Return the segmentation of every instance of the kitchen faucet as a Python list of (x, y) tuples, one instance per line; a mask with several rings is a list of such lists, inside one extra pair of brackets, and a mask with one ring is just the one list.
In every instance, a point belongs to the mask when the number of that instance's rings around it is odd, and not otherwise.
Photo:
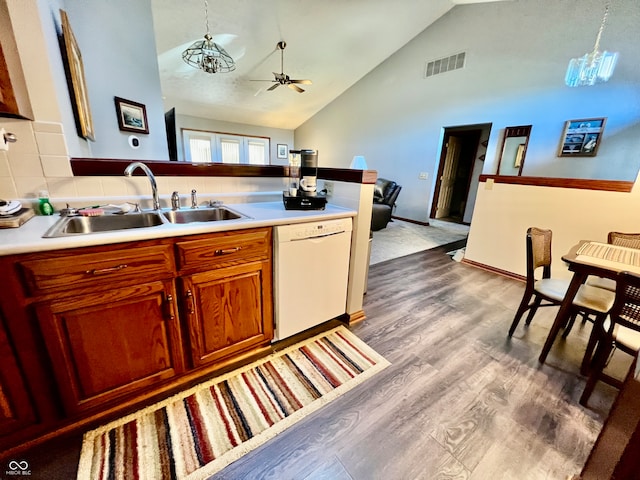
[(152, 190), (153, 202), (153, 210), (160, 210), (160, 206), (158, 194), (157, 184), (154, 176), (152, 172), (147, 165), (141, 162), (132, 162), (125, 169), (124, 173), (127, 177), (131, 177), (133, 172), (136, 168), (140, 168), (147, 176), (150, 182)]

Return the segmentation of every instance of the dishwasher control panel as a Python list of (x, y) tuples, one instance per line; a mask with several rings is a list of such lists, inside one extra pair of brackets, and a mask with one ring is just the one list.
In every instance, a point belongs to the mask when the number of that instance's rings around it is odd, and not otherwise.
[(345, 232), (351, 232), (352, 228), (352, 220), (349, 216), (349, 218), (330, 220), (308, 223), (296, 224), (280, 226), (276, 229), (277, 242), (290, 241), (319, 237)]

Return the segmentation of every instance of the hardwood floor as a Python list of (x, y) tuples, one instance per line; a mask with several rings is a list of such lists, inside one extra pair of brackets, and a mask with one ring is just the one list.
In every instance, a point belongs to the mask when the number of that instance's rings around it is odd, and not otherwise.
[[(586, 381), (578, 372), (590, 326), (576, 326), (566, 340), (559, 340), (543, 366), (536, 361), (556, 309), (540, 309), (530, 328), (520, 326), (511, 340), (506, 335), (524, 288), (523, 283), (453, 261), (444, 253), (462, 245), (451, 244), (371, 266), (365, 305), (367, 319), (351, 329), (392, 363), (390, 367), (308, 417), (212, 477), (216, 479), (303, 479), (307, 480), (432, 479), (563, 479), (580, 471), (617, 392), (603, 383), (597, 386), (587, 410), (577, 402)], [(74, 479), (80, 439), (74, 437), (23, 455), (31, 465), (33, 479)], [(631, 359), (614, 357), (612, 368), (622, 377)]]

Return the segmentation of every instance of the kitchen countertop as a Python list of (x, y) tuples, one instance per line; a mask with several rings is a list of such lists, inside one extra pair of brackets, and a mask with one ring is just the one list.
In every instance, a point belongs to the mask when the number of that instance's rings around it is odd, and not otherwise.
[(357, 211), (327, 204), (324, 210), (286, 210), (281, 202), (260, 202), (252, 203), (224, 204), (226, 208), (244, 214), (247, 218), (231, 220), (182, 224), (165, 224), (157, 226), (88, 234), (79, 234), (56, 238), (42, 238), (43, 234), (61, 217), (58, 213), (52, 216), (35, 216), (20, 227), (0, 229), (0, 256), (13, 254), (54, 250), (97, 245), (113, 244), (124, 242), (235, 230), (249, 228), (300, 223), (342, 218), (356, 215)]

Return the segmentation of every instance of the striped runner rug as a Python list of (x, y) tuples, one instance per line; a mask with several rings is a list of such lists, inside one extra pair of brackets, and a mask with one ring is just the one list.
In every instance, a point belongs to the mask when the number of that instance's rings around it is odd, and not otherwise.
[(89, 432), (84, 435), (77, 479), (82, 480), (133, 479), (150, 480), (181, 479), (188, 480), (205, 479), (281, 432), (293, 424), (354, 387), (389, 365), (386, 360), (344, 327), (340, 326), (280, 351), (242, 368), (208, 381), (158, 403)]

